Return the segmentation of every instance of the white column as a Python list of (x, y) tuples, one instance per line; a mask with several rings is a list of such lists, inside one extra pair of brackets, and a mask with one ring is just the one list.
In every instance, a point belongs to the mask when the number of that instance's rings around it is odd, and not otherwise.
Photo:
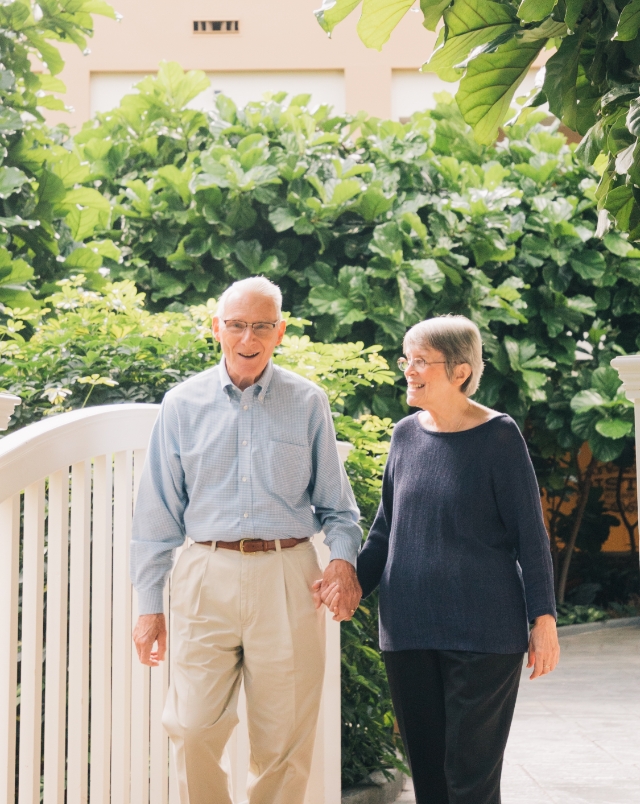
[[(628, 399), (634, 403), (635, 423), (636, 461), (636, 477), (640, 479), (640, 355), (630, 355), (626, 356), (618, 356), (611, 361), (611, 365), (617, 370), (622, 381), (622, 387)], [(638, 497), (639, 511), (640, 509), (640, 482), (636, 482)]]
[(20, 398), (11, 394), (5, 393), (0, 393), (0, 430), (6, 430), (8, 426), (9, 420), (13, 413), (16, 406), (21, 403)]

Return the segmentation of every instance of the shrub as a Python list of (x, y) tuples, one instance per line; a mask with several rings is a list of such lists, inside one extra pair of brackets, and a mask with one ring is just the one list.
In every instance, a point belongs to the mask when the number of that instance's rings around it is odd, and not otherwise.
[[(117, 256), (117, 249), (108, 243), (84, 243), (91, 240), (94, 228), (109, 225), (110, 204), (94, 187), (84, 186), (89, 170), (63, 145), (69, 134), (64, 128), (52, 129), (43, 122), (42, 109), (65, 109), (64, 102), (50, 93), (66, 91), (58, 76), (65, 64), (56, 45), (59, 41), (72, 42), (81, 49), (86, 48), (86, 38), (93, 33), (93, 14), (115, 17), (115, 11), (103, 0), (42, 0), (39, 4), (26, 0), (4, 0), (0, 6), (0, 301), (12, 306), (37, 306), (32, 294), (34, 277), (38, 285), (60, 274), (61, 265), (71, 268), (84, 264), (100, 267), (102, 255)], [(33, 62), (42, 62), (42, 68), (35, 73)]]
[[(567, 500), (575, 501), (573, 519), (565, 533), (556, 530), (557, 516), (549, 518), (559, 599), (563, 600), (568, 571), (596, 463), (612, 461), (633, 447), (633, 415), (610, 359), (639, 346), (640, 254), (620, 233), (597, 236), (597, 173), (577, 163), (573, 149), (539, 111), (527, 110), (501, 143), (484, 147), (474, 142), (456, 107), (442, 97), (435, 110), (414, 115), (407, 124), (331, 114), (329, 108), (309, 109), (309, 97), (276, 95), (238, 110), (229, 98), (219, 97), (217, 110), (211, 117), (184, 107), (205, 85), (204, 76), (167, 63), (111, 112), (97, 116), (75, 137), (76, 152), (113, 206), (113, 226), (101, 234), (117, 243), (123, 261), (105, 261), (114, 276), (127, 277), (150, 294), (153, 305), (175, 310), (219, 293), (231, 280), (262, 272), (282, 285), (287, 308), (313, 321), (314, 337), (325, 342), (360, 341), (367, 347), (379, 343), (388, 362), (399, 354), (405, 328), (424, 317), (450, 312), (466, 314), (478, 323), (483, 335), (487, 366), (477, 401), (510, 413), (526, 431), (540, 483), (557, 512)], [(400, 385), (358, 387), (347, 401), (347, 413), (370, 412), (396, 420), (407, 411)], [(578, 454), (587, 441), (594, 460), (583, 472)]]

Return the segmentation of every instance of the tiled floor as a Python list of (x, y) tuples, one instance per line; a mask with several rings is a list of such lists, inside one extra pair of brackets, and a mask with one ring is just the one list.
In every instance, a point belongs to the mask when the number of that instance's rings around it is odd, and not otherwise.
[[(528, 680), (529, 671), (524, 670), (514, 721), (506, 754), (502, 785), (502, 804), (640, 804), (640, 630), (636, 628), (619, 628), (561, 638), (561, 663), (555, 672), (534, 682)], [(409, 781), (399, 802), (415, 802)]]

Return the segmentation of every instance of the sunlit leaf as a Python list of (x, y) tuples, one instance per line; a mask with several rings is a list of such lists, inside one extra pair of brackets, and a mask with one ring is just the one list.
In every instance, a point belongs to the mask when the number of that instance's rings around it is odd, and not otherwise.
[(485, 53), (471, 60), (456, 96), (456, 100), (465, 119), (473, 128), (475, 140), (481, 143), (490, 143), (497, 137), (499, 127), (506, 118), (514, 95), (543, 46), (545, 41), (522, 42), (511, 40), (497, 49), (494, 53)]
[(621, 41), (630, 41), (636, 38), (640, 25), (640, 0), (632, 0), (622, 9), (614, 38)]
[(364, 44), (368, 47), (380, 50), (385, 42), (389, 39), (390, 34), (400, 21), (414, 4), (415, 0), (363, 0), (362, 14), (357, 27), (358, 33)]

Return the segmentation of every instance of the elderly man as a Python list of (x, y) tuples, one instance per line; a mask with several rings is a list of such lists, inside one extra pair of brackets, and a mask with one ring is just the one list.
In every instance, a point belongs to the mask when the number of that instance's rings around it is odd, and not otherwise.
[[(185, 381), (166, 395), (152, 436), (136, 506), (131, 551), (132, 579), (138, 594), (140, 616), (133, 635), (141, 663), (153, 666), (164, 658), (166, 638), (162, 591), (176, 550), (187, 536), (195, 542), (181, 554), (172, 574), (172, 613), (175, 625), (170, 688), (163, 720), (174, 747), (181, 804), (231, 804), (229, 782), (220, 760), (237, 719), (236, 710), (241, 677), (245, 682), (251, 750), (250, 804), (302, 804), (309, 774), (324, 671), (324, 616), (311, 586), (320, 579), (324, 588), (336, 583), (341, 590), (341, 607), (334, 619), (348, 619), (361, 598), (353, 566), (361, 539), (358, 508), (339, 458), (328, 399), (316, 385), (273, 364), (271, 358), (285, 331), (279, 288), (261, 276), (234, 283), (220, 298), (212, 330), (224, 353), (219, 365)], [(310, 537), (323, 528), (332, 559), (323, 573)]]

